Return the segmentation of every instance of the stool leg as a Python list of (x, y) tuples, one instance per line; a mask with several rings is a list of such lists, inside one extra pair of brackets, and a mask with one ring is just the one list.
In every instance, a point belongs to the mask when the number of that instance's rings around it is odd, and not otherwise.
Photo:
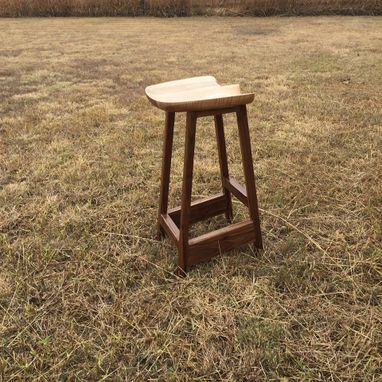
[(237, 118), (239, 133), (240, 144), (242, 156), (248, 201), (248, 204), (250, 216), (254, 224), (256, 239), (254, 243), (256, 248), (263, 249), (261, 231), (256, 190), (252, 156), (248, 123), (246, 106), (244, 104), (237, 113)]
[(185, 147), (183, 181), (181, 207), (179, 251), (178, 268), (178, 274), (184, 275), (187, 270), (187, 259), (189, 243), (188, 244), (190, 212), (191, 206), (192, 186), (193, 168), (195, 143), (196, 123), (196, 115), (188, 111), (187, 116), (186, 128)]
[(168, 209), (168, 199), (170, 178), (171, 160), (172, 155), (173, 135), (174, 128), (175, 112), (166, 112), (163, 148), (162, 166), (161, 173), (160, 198), (159, 207), (158, 230), (158, 239), (164, 236), (164, 232), (160, 224), (160, 220), (161, 214), (166, 214)]
[(226, 199), (227, 208), (226, 211), (226, 216), (227, 220), (231, 221), (233, 217), (232, 208), (232, 203), (230, 191), (224, 187), (224, 178), (229, 179), (229, 174), (227, 156), (225, 139), (224, 130), (223, 116), (221, 114), (215, 116), (215, 128), (217, 141), (219, 160), (221, 178), (223, 187), (223, 191)]

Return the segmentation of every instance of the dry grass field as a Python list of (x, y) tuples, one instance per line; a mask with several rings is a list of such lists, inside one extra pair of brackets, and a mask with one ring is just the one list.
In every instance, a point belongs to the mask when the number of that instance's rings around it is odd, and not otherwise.
[[(382, 19), (369, 17), (329, 17), (325, 18), (51, 19), (0, 20), (0, 380), (5, 381), (124, 381), (382, 381), (382, 254), (381, 247), (382, 107)], [(155, 238), (164, 114), (151, 106), (144, 96), (144, 86), (162, 81), (204, 74), (214, 75), (222, 83), (240, 83), (245, 90), (256, 92), (255, 102), (248, 108), (265, 250), (259, 254), (249, 247), (233, 251), (191, 271), (184, 280), (173, 275), (176, 252), (167, 240), (158, 243)], [(218, 161), (212, 118), (198, 124), (193, 195), (197, 198), (220, 192)], [(184, 118), (179, 117), (176, 127), (170, 204), (178, 205), (181, 188)], [(242, 171), (235, 120), (226, 118), (230, 172), (242, 181)], [(222, 226), (223, 218), (195, 226), (194, 233)], [(235, 221), (247, 214), (238, 201), (234, 203)]]
[(0, 0), (0, 17), (51, 16), (58, 16), (62, 17), (71, 16), (134, 16), (144, 15), (149, 16), (162, 16), (166, 17), (200, 15), (254, 15), (258, 16), (281, 15), (331, 15), (335, 14), (348, 15), (382, 15), (382, 2), (378, 0)]

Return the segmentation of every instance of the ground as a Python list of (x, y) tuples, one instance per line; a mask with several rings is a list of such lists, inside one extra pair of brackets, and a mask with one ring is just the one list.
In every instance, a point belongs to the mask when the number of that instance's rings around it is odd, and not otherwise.
[[(382, 17), (318, 17), (314, 18), (203, 18), (172, 19), (126, 18), (0, 20), (0, 339), (0, 373), (3, 381), (20, 380), (253, 381), (257, 380), (378, 381), (382, 371), (382, 341), (381, 162)], [(224, 84), (239, 83), (245, 91), (254, 91), (257, 97), (248, 110), (265, 250), (259, 254), (247, 245), (193, 269), (185, 279), (173, 275), (176, 253), (169, 241), (155, 241), (164, 114), (150, 105), (144, 95), (145, 85), (208, 73)], [(197, 198), (220, 192), (218, 161), (212, 118), (207, 118), (198, 124), (193, 195)], [(178, 205), (181, 188), (184, 116), (176, 119), (171, 204)], [(230, 170), (238, 179), (243, 180), (235, 119), (226, 117)], [(192, 234), (222, 226), (224, 217), (197, 225)], [(234, 202), (235, 222), (247, 217), (245, 208)]]

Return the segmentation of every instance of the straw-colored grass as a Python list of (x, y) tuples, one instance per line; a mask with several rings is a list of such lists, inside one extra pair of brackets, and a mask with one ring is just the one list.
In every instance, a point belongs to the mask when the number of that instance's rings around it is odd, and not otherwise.
[[(381, 374), (382, 325), (381, 170), (382, 18), (330, 18), (50, 19), (0, 20), (0, 29), (0, 309), (0, 381), (56, 381), (88, 380), (134, 381), (379, 381)], [(249, 246), (233, 251), (191, 271), (186, 279), (177, 279), (173, 274), (176, 252), (168, 241), (155, 241), (162, 140), (163, 113), (151, 106), (144, 96), (144, 87), (152, 83), (204, 74), (215, 75), (221, 83), (240, 83), (245, 91), (256, 91), (256, 101), (248, 108), (265, 250), (258, 256)], [(198, 124), (194, 190), (195, 199), (220, 190), (216, 146), (211, 118)], [(171, 204), (178, 205), (181, 186), (184, 127), (184, 118), (177, 118), (174, 151)], [(243, 180), (235, 120), (226, 119), (231, 173)], [(197, 231), (212, 229), (223, 223), (220, 219), (195, 227)], [(235, 201), (235, 220), (243, 219), (247, 212)]]
[(382, 2), (378, 0), (0, 0), (0, 16), (10, 17), (25, 16), (136, 16), (140, 15), (163, 16), (167, 17), (176, 16), (207, 15), (255, 15), (259, 16), (280, 15), (330, 15), (334, 14), (367, 15), (382, 15)]

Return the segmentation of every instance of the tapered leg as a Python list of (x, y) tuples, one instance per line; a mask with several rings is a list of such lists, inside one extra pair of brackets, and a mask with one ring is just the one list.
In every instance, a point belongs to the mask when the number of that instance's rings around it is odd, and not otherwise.
[(164, 233), (163, 229), (160, 224), (160, 218), (161, 214), (166, 214), (168, 209), (168, 199), (170, 178), (171, 160), (172, 155), (173, 135), (174, 128), (175, 112), (166, 112), (165, 124), (164, 135), (163, 152), (162, 163), (161, 175), (160, 196), (159, 210), (158, 227), (158, 239), (163, 237)]
[(231, 195), (229, 191), (224, 186), (224, 178), (229, 179), (229, 174), (227, 156), (225, 139), (224, 130), (223, 115), (215, 115), (215, 127), (217, 142), (219, 159), (220, 171), (223, 188), (223, 192), (225, 196), (226, 200), (227, 207), (225, 215), (228, 220), (231, 221), (233, 216), (232, 211), (232, 206)]
[(246, 106), (244, 104), (237, 113), (237, 118), (239, 133), (240, 144), (242, 156), (248, 201), (249, 213), (254, 225), (256, 238), (255, 243), (254, 242), (256, 248), (263, 249), (261, 232), (257, 198), (255, 181), (251, 148)]
[(196, 117), (194, 113), (188, 112), (187, 115), (186, 129), (185, 146), (183, 181), (181, 207), (180, 230), (179, 252), (178, 267), (178, 274), (184, 274), (187, 270), (187, 259), (189, 244), (188, 240), (191, 202), (192, 190), (193, 165), (194, 159), (195, 138), (196, 128)]

